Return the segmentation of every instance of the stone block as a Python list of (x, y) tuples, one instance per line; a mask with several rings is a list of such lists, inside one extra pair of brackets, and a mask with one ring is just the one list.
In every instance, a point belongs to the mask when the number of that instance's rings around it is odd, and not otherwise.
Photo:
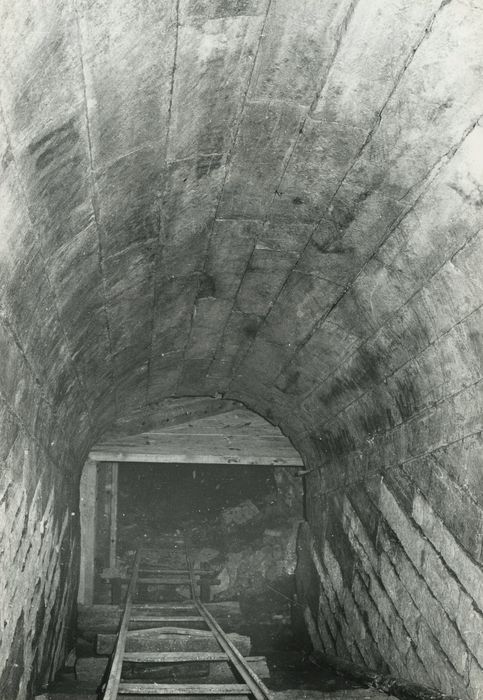
[(432, 470), (430, 492), (426, 495), (432, 507), (444, 523), (446, 527), (475, 560), (479, 557), (483, 539), (483, 509), (448, 476), (445, 471), (435, 464)]
[(382, 513), (401, 543), (403, 547), (415, 566), (420, 569), (422, 562), (424, 542), (417, 530), (412, 523), (410, 519), (402, 509), (392, 494), (382, 481), (380, 496), (380, 508)]
[(479, 665), (477, 661), (473, 659), (471, 662), (469, 670), (469, 675), (468, 696), (473, 700), (482, 700), (483, 696), (483, 667)]
[(402, 620), (404, 625), (413, 640), (416, 637), (418, 624), (421, 614), (416, 606), (399, 576), (398, 570), (391, 563), (385, 552), (382, 552), (380, 560), (380, 573), (382, 584), (390, 597)]
[(444, 655), (441, 648), (438, 643), (439, 640), (434, 637), (426, 624), (422, 622), (419, 627), (417, 645), (417, 654), (421, 659), (431, 678), (434, 686), (446, 693), (453, 694), (457, 697), (466, 697), (465, 681), (465, 677), (458, 674)]
[[(421, 496), (415, 499), (413, 514), (415, 518), (444, 561), (478, 605), (479, 609), (483, 611), (483, 588), (481, 584), (483, 573), (481, 569), (466, 553), (456, 541), (454, 537), (437, 516), (429, 504)], [(456, 611), (458, 603), (456, 592), (451, 594), (451, 610)], [(448, 588), (454, 589), (456, 584), (453, 578), (447, 577), (447, 584)]]
[[(402, 583), (410, 595), (413, 603), (407, 613), (407, 627), (413, 629), (417, 634), (421, 624), (425, 625), (439, 641), (442, 651), (462, 676), (465, 672), (468, 651), (452, 619), (456, 615), (457, 603), (452, 609), (452, 616), (450, 617), (431, 589), (429, 584), (401, 551), (395, 555), (384, 541), (385, 550)], [(444, 586), (445, 578), (439, 585)]]

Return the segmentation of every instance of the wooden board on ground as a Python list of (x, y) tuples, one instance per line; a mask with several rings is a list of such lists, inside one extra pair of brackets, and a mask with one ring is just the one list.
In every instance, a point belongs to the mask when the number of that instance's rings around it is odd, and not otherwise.
[[(94, 640), (98, 633), (115, 633), (119, 626), (121, 611), (120, 606), (108, 605), (79, 605), (77, 623), (79, 635), (88, 640)], [(230, 632), (239, 630), (241, 622), (241, 613), (239, 603), (234, 601), (207, 603), (207, 608), (215, 617), (226, 631)], [(194, 614), (195, 609), (192, 603), (188, 602), (175, 603), (143, 604), (133, 606), (133, 615), (180, 616)]]
[(118, 693), (122, 695), (129, 694), (136, 694), (172, 696), (211, 695), (245, 696), (250, 694), (246, 685), (242, 684), (217, 684), (213, 685), (205, 684), (200, 685), (196, 684), (155, 684), (121, 683), (119, 687)]
[[(126, 653), (123, 662), (122, 678), (131, 679), (165, 681), (175, 678), (187, 682), (228, 683), (237, 681), (227, 661), (225, 654), (217, 652), (169, 652), (161, 653), (143, 652)], [(96, 685), (101, 683), (108, 661), (108, 657), (104, 656), (96, 657), (80, 657), (76, 663), (76, 679), (81, 682), (89, 682)], [(262, 678), (269, 678), (269, 672), (265, 657), (247, 657), (246, 659), (252, 669)]]
[[(159, 628), (128, 631), (125, 652), (140, 652), (144, 651), (155, 652), (184, 651), (219, 651), (219, 645), (210, 631), (191, 629), (173, 628)], [(99, 634), (97, 638), (97, 654), (110, 654), (113, 650), (116, 634)], [(251, 644), (249, 638), (235, 633), (227, 635), (242, 655), (248, 656)]]
[[(162, 664), (154, 664), (124, 663), (123, 668), (123, 679), (151, 680), (161, 682), (176, 679), (176, 681), (204, 683), (236, 683), (238, 679), (227, 660), (214, 662), (197, 662)], [(245, 657), (251, 669), (260, 677), (268, 679), (270, 674), (264, 657)]]

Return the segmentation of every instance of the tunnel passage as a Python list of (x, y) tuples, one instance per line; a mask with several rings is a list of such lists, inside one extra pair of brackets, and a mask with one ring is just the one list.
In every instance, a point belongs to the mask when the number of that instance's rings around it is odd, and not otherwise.
[(240, 401), (282, 428), (306, 461), (306, 521), (299, 557), (306, 618), (314, 643), (324, 651), (474, 700), (482, 696), (483, 676), (481, 371), (482, 349), (482, 10), (480, 0), (392, 0), (303, 0), (303, 10), (288, 0), (185, 0), (143, 4), (134, 0), (4, 0), (0, 3), (1, 85), (0, 156), (0, 502), (2, 570), (10, 572), (1, 589), (0, 690), (6, 698), (26, 698), (57, 670), (69, 644), (79, 568), (78, 483), (87, 453), (108, 427), (146, 421), (169, 397), (191, 396)]

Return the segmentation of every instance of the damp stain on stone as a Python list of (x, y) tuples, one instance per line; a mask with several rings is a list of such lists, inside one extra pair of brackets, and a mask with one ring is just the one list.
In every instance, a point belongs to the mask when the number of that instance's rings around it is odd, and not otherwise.
[[(213, 19), (219, 19), (225, 17), (234, 17), (253, 13), (253, 0), (217, 0), (214, 4), (210, 14)], [(205, 8), (206, 3), (199, 0), (191, 0), (188, 10), (188, 15), (195, 15), (199, 14), (203, 15), (207, 12)]]
[(12, 641), (10, 645), (8, 660), (0, 677), (0, 697), (7, 698), (13, 698), (18, 697), (20, 683), (24, 673), (24, 613), (22, 612), (16, 623)]
[(74, 119), (73, 117), (65, 123), (36, 140), (29, 145), (28, 150), (31, 155), (36, 155), (40, 150), (40, 155), (36, 157), (41, 159), (40, 164), (37, 162), (39, 169), (43, 169), (45, 165), (43, 161), (48, 158), (48, 154), (52, 151), (58, 151), (62, 152), (68, 150), (69, 146), (77, 142), (80, 137), (74, 127)]
[(417, 409), (418, 403), (418, 396), (414, 382), (409, 381), (406, 379), (395, 378), (394, 382), (396, 390), (394, 393), (395, 398), (395, 402), (400, 413), (402, 419), (406, 420), (412, 416)]
[(198, 293), (197, 298), (199, 300), (203, 299), (216, 298), (216, 283), (214, 277), (208, 274), (203, 273), (200, 277), (200, 284)]
[(58, 243), (62, 242), (87, 224), (88, 214), (76, 221), (76, 231), (70, 230), (72, 212), (87, 200), (88, 192), (88, 184), (86, 179), (87, 157), (81, 146), (80, 134), (76, 126), (76, 119), (73, 115), (69, 120), (32, 142), (28, 147), (28, 152), (34, 162), (34, 172), (29, 183), (30, 187), (35, 190), (38, 201), (42, 201), (44, 209), (50, 216), (48, 235)]
[(344, 427), (330, 432), (326, 431), (320, 433), (320, 446), (319, 448), (322, 452), (327, 453), (335, 457), (351, 452), (355, 449), (355, 442), (353, 437), (348, 429)]
[(355, 253), (355, 247), (350, 245), (345, 246), (338, 242), (320, 243), (314, 239), (311, 241), (311, 245), (316, 248), (319, 252), (323, 254), (342, 255), (350, 255)]
[(7, 147), (4, 152), (1, 158), (1, 166), (3, 171), (7, 170), (7, 169), (12, 162), (13, 160), (13, 155), (11, 150), (10, 147)]
[(249, 318), (245, 321), (243, 325), (243, 331), (246, 337), (250, 339), (254, 339), (257, 334), (259, 327), (260, 323), (258, 319)]
[(198, 180), (206, 176), (210, 175), (212, 171), (219, 169), (221, 165), (223, 157), (223, 154), (214, 154), (209, 156), (203, 156), (199, 158), (196, 163), (196, 177)]

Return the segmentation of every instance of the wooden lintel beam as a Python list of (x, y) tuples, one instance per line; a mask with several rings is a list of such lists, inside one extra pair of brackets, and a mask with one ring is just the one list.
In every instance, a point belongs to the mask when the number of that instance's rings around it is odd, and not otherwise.
[(99, 447), (93, 449), (89, 455), (90, 459), (99, 462), (107, 461), (148, 463), (211, 464), (258, 466), (269, 466), (302, 467), (303, 463), (298, 455), (283, 457), (248, 455), (241, 456), (231, 453), (212, 455), (204, 453), (194, 453), (189, 455), (182, 453), (158, 454), (153, 451), (149, 453), (135, 450), (115, 451), (104, 450)]

